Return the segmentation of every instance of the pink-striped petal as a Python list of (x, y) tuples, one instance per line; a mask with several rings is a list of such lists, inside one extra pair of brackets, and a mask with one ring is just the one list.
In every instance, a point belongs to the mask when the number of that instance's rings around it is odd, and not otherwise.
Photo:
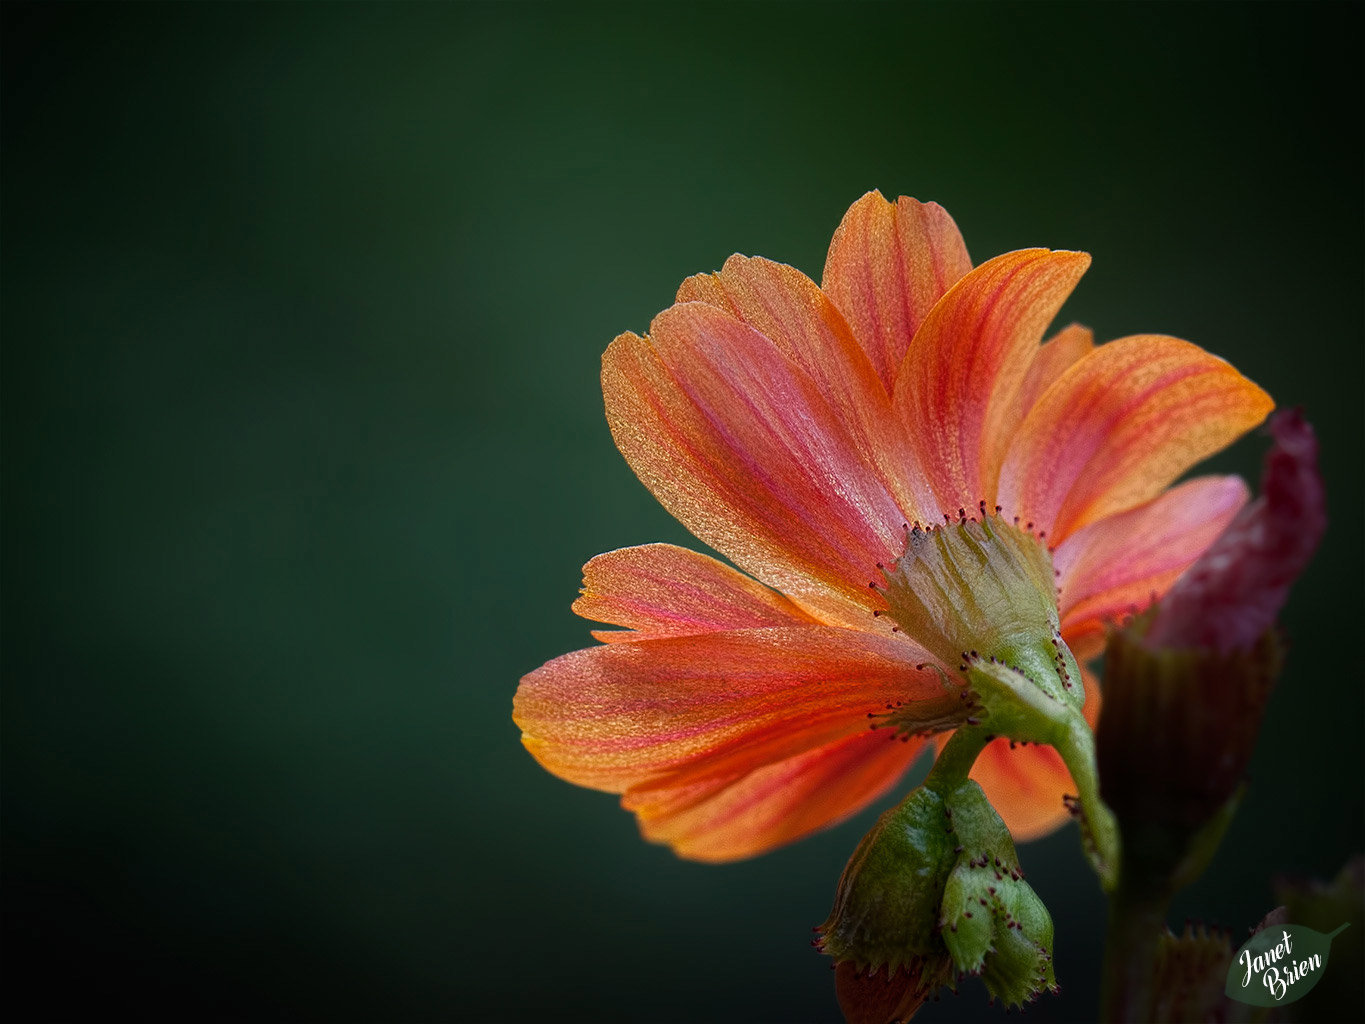
[(829, 399), (832, 406), (850, 420), (860, 417), (868, 403), (880, 396), (885, 402), (890, 396), (839, 310), (812, 280), (794, 267), (757, 257), (736, 254), (727, 259), (721, 272), (696, 275), (684, 281), (678, 290), (676, 302), (702, 301), (727, 311), (773, 341), (777, 348), (806, 372)]
[(677, 294), (677, 302), (702, 301), (724, 310), (758, 331), (806, 374), (857, 445), (874, 464), (879, 481), (894, 498), (906, 522), (927, 515), (934, 502), (915, 467), (915, 451), (901, 423), (892, 414), (889, 393), (840, 312), (820, 288), (803, 273), (787, 265), (736, 254), (728, 259), (720, 273), (696, 275), (684, 281)]
[(868, 627), (877, 599), (866, 583), (877, 578), (876, 563), (893, 559), (903, 549), (905, 515), (878, 475), (875, 455), (861, 446), (812, 381), (766, 337), (711, 304), (692, 302), (676, 305), (655, 318), (648, 340), (629, 334), (617, 338), (603, 356), (603, 387), (608, 421), (617, 444), (634, 471), (667, 510), (696, 535), (752, 575), (788, 595), (827, 620)]
[(865, 195), (847, 211), (830, 244), (821, 285), (845, 316), (889, 393), (894, 391), (896, 376), (910, 341), (933, 306), (972, 266), (957, 225), (941, 206), (904, 197), (892, 204), (875, 190)]
[(669, 845), (681, 856), (699, 861), (724, 862), (755, 856), (847, 819), (888, 791), (923, 750), (926, 742), (918, 737), (904, 741), (887, 730), (865, 729), (832, 743), (757, 769), (737, 778), (714, 780), (675, 789), (627, 791), (622, 800), (623, 807), (637, 814), (643, 836), (652, 841)]
[(548, 771), (580, 785), (621, 793), (632, 788), (674, 789), (712, 780), (731, 779), (870, 728), (869, 716), (899, 704), (898, 718), (926, 728), (960, 716), (960, 692), (930, 668), (916, 668), (930, 659), (922, 649), (904, 638), (822, 626), (746, 630), (612, 644), (563, 655), (523, 678), (514, 701), (514, 719), (523, 731), (523, 743)]
[(1247, 485), (1237, 477), (1201, 477), (1178, 486), (1142, 506), (1099, 520), (1075, 532), (1053, 551), (1053, 562), (1058, 574), (1063, 635), (1079, 658), (1099, 648), (1106, 626), (1146, 608), (1155, 598), (1160, 597), (1224, 530), (1248, 499)]
[(620, 549), (596, 556), (584, 568), (583, 594), (573, 603), (573, 611), (585, 618), (624, 627), (625, 631), (593, 631), (597, 638), (605, 641), (636, 640), (740, 629), (813, 624), (814, 620), (787, 598), (709, 556), (669, 544), (660, 543)]
[(995, 474), (1015, 425), (1016, 399), (1045, 330), (1091, 261), (1087, 254), (1036, 249), (1005, 254), (980, 266), (959, 281), (933, 308), (911, 342), (898, 375), (893, 404), (917, 445), (922, 468), (940, 504), (938, 511), (952, 513), (960, 507), (974, 508), (981, 500), (995, 504)]
[(1080, 324), (1071, 324), (1061, 330), (1038, 349), (1032, 359), (1016, 399), (1016, 411), (1012, 418), (1014, 426), (1022, 422), (1039, 398), (1064, 372), (1094, 349), (1093, 332)]
[(1219, 450), (1262, 421), (1274, 404), (1269, 397), (1224, 361), (1183, 340), (1162, 336), (1133, 336), (1105, 344), (1075, 364), (1043, 394), (1017, 433), (1002, 467), (998, 499), (1006, 511), (1036, 524), (1054, 545), (1079, 528), (1152, 499), (1193, 464)]

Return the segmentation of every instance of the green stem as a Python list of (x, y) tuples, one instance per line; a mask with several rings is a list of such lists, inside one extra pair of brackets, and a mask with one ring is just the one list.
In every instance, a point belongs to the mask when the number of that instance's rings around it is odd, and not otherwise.
[(1110, 895), (1101, 998), (1101, 1020), (1107, 1024), (1143, 1024), (1153, 1019), (1152, 982), (1159, 938), (1164, 932), (1172, 893), (1167, 890), (1139, 891), (1121, 879)]
[(1069, 719), (1054, 745), (1070, 772), (1077, 787), (1083, 818), (1081, 824), (1083, 841), (1092, 866), (1106, 892), (1112, 891), (1118, 883), (1121, 853), (1119, 830), (1114, 814), (1101, 799), (1096, 762), (1094, 734), (1081, 716), (1077, 713)]
[(940, 792), (965, 780), (980, 753), (990, 740), (984, 726), (963, 726), (956, 731), (941, 751), (924, 783), (925, 788)]
[[(1100, 798), (1093, 731), (1084, 718), (1081, 707), (1056, 684), (1057, 695), (1034, 682), (1034, 676), (996, 660), (985, 661), (975, 660), (968, 669), (968, 679), (985, 709), (985, 725), (995, 734), (1019, 741), (1054, 746), (1077, 785), (1083, 845), (1105, 891), (1113, 890), (1119, 868), (1120, 854), (1118, 828), (1112, 813)], [(1047, 679), (1043, 664), (1033, 665), (1034, 674), (1041, 679)], [(1016, 659), (1028, 665), (1029, 658), (1021, 656)], [(1030, 651), (1016, 651), (1015, 655), (1029, 655)]]

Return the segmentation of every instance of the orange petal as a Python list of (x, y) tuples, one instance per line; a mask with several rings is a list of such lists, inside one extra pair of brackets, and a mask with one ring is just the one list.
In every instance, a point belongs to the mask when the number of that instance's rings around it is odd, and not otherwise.
[(999, 501), (1009, 511), (1045, 530), (1054, 544), (1084, 525), (1150, 500), (1194, 463), (1219, 450), (1262, 421), (1274, 405), (1269, 396), (1224, 361), (1187, 342), (1164, 336), (1133, 336), (1105, 344), (1074, 365), (1043, 394), (1015, 437), (1000, 473)]
[(982, 264), (957, 283), (933, 308), (909, 346), (896, 382), (894, 406), (918, 445), (922, 465), (944, 513), (995, 501), (995, 475), (1014, 425), (1010, 422), (1018, 393), (1045, 330), (1089, 264), (1088, 254), (1034, 249), (1005, 254)]
[(672, 846), (681, 857), (715, 863), (755, 856), (848, 818), (889, 790), (926, 746), (918, 737), (903, 743), (887, 730), (863, 730), (844, 739), (760, 768), (738, 778), (714, 780), (678, 789), (627, 791), (621, 805), (637, 814), (642, 833), (648, 840)]
[(862, 197), (847, 211), (831, 242), (825, 266), (822, 287), (845, 316), (889, 393), (894, 392), (895, 380), (909, 342), (938, 299), (972, 267), (957, 225), (941, 206), (904, 197), (892, 204), (875, 190)]
[(629, 334), (617, 338), (603, 356), (603, 387), (608, 421), (618, 446), (638, 476), (671, 514), (701, 539), (743, 569), (831, 621), (866, 626), (877, 600), (866, 584), (877, 577), (876, 563), (889, 560), (903, 549), (905, 516), (876, 471), (876, 457), (859, 444), (805, 373), (764, 336), (712, 305), (689, 301), (656, 316), (649, 340)]
[(959, 690), (946, 688), (935, 671), (917, 669), (929, 656), (906, 639), (823, 626), (806, 626), (736, 631), (612, 644), (563, 655), (523, 678), (514, 701), (514, 719), (523, 731), (523, 743), (548, 771), (577, 784), (617, 792), (640, 786), (667, 789), (738, 776), (870, 728), (868, 715), (904, 701), (900, 714), (915, 713), (917, 722), (953, 716), (960, 705)]
[[(1060, 757), (1052, 747), (1029, 744), (1010, 748), (1010, 741), (1002, 737), (989, 744), (979, 756), (969, 776), (978, 783), (1017, 841), (1024, 841), (1048, 834), (1068, 820), (1069, 813), (1062, 799), (1065, 794), (1075, 795), (1078, 791)], [(1098, 717), (1100, 705), (1100, 690), (1093, 675), (1082, 665), (1082, 672), (1086, 693), (1084, 712), (1087, 721), (1093, 726)]]
[(719, 273), (696, 275), (684, 281), (677, 294), (677, 302), (702, 301), (725, 310), (766, 336), (813, 379), (837, 410), (853, 419), (874, 396), (890, 397), (839, 310), (811, 279), (793, 267), (759, 257), (748, 257), (736, 254), (728, 258)]
[(878, 480), (895, 499), (904, 522), (933, 514), (936, 504), (915, 468), (915, 451), (900, 421), (892, 414), (889, 393), (837, 308), (813, 281), (795, 268), (764, 259), (733, 255), (719, 273), (698, 275), (686, 280), (677, 293), (678, 302), (702, 301), (724, 310), (755, 329), (806, 374), (859, 449), (875, 464)]
[(1036, 350), (1016, 399), (1016, 413), (1012, 420), (1016, 425), (1021, 422), (1043, 393), (1073, 364), (1094, 350), (1093, 333), (1090, 329), (1078, 324), (1071, 324), (1064, 328)]
[(1189, 481), (1136, 508), (1099, 520), (1075, 532), (1053, 551), (1053, 561), (1058, 574), (1063, 635), (1078, 657), (1102, 638), (1105, 625), (1144, 608), (1162, 595), (1223, 531), (1249, 497), (1247, 485), (1237, 477), (1205, 477)]
[(711, 557), (681, 547), (659, 543), (621, 549), (596, 556), (584, 568), (583, 594), (573, 604), (573, 610), (584, 618), (626, 627), (624, 632), (594, 631), (600, 640), (635, 640), (737, 629), (810, 624), (815, 621), (790, 600)]

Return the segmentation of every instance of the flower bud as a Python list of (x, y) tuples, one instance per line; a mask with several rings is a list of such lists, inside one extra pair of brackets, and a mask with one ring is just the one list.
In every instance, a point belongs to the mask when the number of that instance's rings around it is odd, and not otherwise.
[(947, 878), (958, 860), (947, 807), (939, 793), (921, 785), (899, 806), (884, 813), (858, 846), (841, 875), (832, 912), (820, 929), (819, 948), (839, 962), (851, 961), (860, 969), (875, 973), (885, 966), (893, 973), (902, 966), (927, 957), (943, 959), (945, 951), (938, 935), (940, 898)]
[(1055, 986), (1051, 962), (1052, 923), (1045, 906), (1023, 879), (1009, 831), (975, 782), (965, 779), (936, 788), (927, 781), (899, 806), (885, 813), (859, 846), (840, 879), (833, 911), (820, 929), (819, 948), (836, 959), (839, 1002), (850, 1022), (907, 1020), (936, 988), (966, 974), (980, 975), (992, 995), (1010, 1004), (1020, 1004)]
[(1051, 960), (1053, 926), (1049, 913), (1039, 897), (1023, 879), (1009, 832), (976, 784), (968, 781), (953, 791), (950, 800), (954, 829), (964, 850), (945, 885), (940, 912), (941, 933), (957, 971), (981, 976), (992, 996), (1014, 1006), (1031, 1000), (1045, 989), (1056, 989)]
[(1105, 661), (1105, 706), (1096, 734), (1102, 797), (1117, 817), (1124, 837), (1124, 871), (1139, 876), (1170, 878), (1176, 889), (1194, 880), (1214, 851), (1233, 810), (1283, 656), (1274, 630), (1266, 631), (1252, 649), (1221, 654), (1210, 650), (1153, 650), (1144, 644), (1145, 619), (1140, 619), (1110, 638)]
[(1276, 416), (1269, 426), (1275, 442), (1265, 461), (1261, 498), (1247, 507), (1158, 604), (1109, 639), (1104, 667), (1105, 707), (1095, 734), (1103, 801), (1116, 813), (1123, 833), (1124, 871), (1132, 885), (1176, 889), (1194, 880), (1211, 857), (1233, 812), (1270, 694), (1282, 664), (1282, 649), (1273, 624), (1291, 585), (1305, 567), (1325, 528), (1324, 499), (1312, 429), (1296, 410)]

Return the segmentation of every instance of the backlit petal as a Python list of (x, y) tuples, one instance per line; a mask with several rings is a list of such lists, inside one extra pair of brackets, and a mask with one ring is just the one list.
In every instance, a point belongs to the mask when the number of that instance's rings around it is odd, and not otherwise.
[(892, 414), (889, 393), (838, 309), (813, 281), (795, 268), (764, 259), (733, 255), (719, 273), (698, 275), (686, 280), (678, 291), (677, 302), (702, 301), (724, 310), (758, 331), (805, 373), (861, 451), (875, 464), (879, 481), (895, 499), (905, 522), (928, 515), (935, 504), (926, 488), (918, 487), (923, 476), (915, 468), (915, 452), (902, 425)]
[[(1025, 841), (1045, 835), (1065, 823), (1069, 815), (1062, 796), (1078, 794), (1076, 786), (1057, 752), (1051, 746), (1017, 745), (1012, 750), (1008, 739), (1000, 738), (989, 744), (979, 756), (969, 775), (978, 783), (1017, 841)], [(1084, 715), (1092, 727), (1099, 716), (1100, 692), (1094, 676), (1082, 665), (1082, 674), (1086, 691)]]
[(1037, 349), (1030, 364), (1016, 399), (1016, 411), (1013, 421), (1016, 425), (1023, 420), (1042, 394), (1073, 364), (1094, 350), (1093, 333), (1090, 329), (1078, 324), (1071, 324), (1064, 328)]
[(714, 780), (676, 789), (625, 793), (621, 805), (637, 814), (644, 837), (673, 847), (678, 854), (691, 859), (716, 862), (752, 857), (846, 819), (889, 790), (925, 747), (925, 741), (916, 737), (904, 742), (888, 730), (865, 729), (843, 739), (763, 767), (738, 778)]
[(906, 639), (823, 626), (747, 630), (613, 644), (563, 655), (523, 678), (514, 702), (514, 719), (522, 729), (525, 747), (551, 772), (577, 784), (619, 793), (634, 787), (670, 789), (741, 775), (870, 728), (869, 715), (903, 702), (900, 712), (926, 724), (957, 714), (961, 705), (959, 688), (945, 686), (935, 671), (915, 668), (929, 657)]
[(608, 421), (617, 444), (639, 478), (683, 525), (741, 568), (829, 620), (864, 626), (877, 599), (866, 583), (876, 578), (876, 564), (900, 554), (905, 516), (875, 470), (875, 457), (859, 445), (811, 380), (767, 338), (711, 304), (692, 302), (676, 305), (655, 318), (649, 340), (628, 334), (617, 338), (603, 356), (603, 384)]
[(1084, 525), (1150, 500), (1194, 463), (1219, 450), (1262, 421), (1274, 404), (1267, 395), (1225, 362), (1182, 340), (1163, 336), (1131, 336), (1101, 346), (1075, 364), (1043, 394), (1014, 439), (1001, 472), (999, 499), (1008, 512), (1035, 523), (1055, 544)]
[(607, 641), (644, 639), (738, 629), (810, 624), (815, 621), (785, 597), (709, 556), (669, 544), (651, 544), (612, 551), (593, 558), (584, 568), (583, 594), (573, 603), (573, 610), (584, 618), (625, 627), (625, 632), (595, 631), (594, 636)]
[(871, 360), (889, 394), (894, 390), (896, 374), (912, 337), (939, 298), (972, 267), (958, 227), (941, 206), (904, 197), (892, 204), (875, 190), (862, 197), (847, 211), (830, 244), (821, 285), (844, 315)]
[(1089, 264), (1088, 254), (1035, 249), (1009, 253), (986, 262), (958, 282), (933, 308), (910, 344), (897, 379), (893, 404), (920, 452), (920, 462), (944, 513), (995, 501), (995, 474), (1015, 425), (1016, 399), (1045, 330)]
[(866, 404), (877, 396), (890, 398), (867, 356), (859, 346), (840, 311), (809, 277), (792, 267), (759, 257), (736, 255), (730, 256), (719, 273), (697, 275), (684, 281), (677, 294), (677, 302), (702, 301), (728, 311), (766, 336), (813, 379), (837, 411), (850, 418), (857, 418)]
[(1161, 596), (1221, 533), (1248, 499), (1247, 485), (1237, 477), (1204, 477), (1182, 484), (1143, 505), (1093, 523), (1072, 534), (1053, 551), (1053, 562), (1058, 574), (1063, 635), (1078, 657), (1098, 651), (1106, 625), (1147, 607), (1154, 598)]

